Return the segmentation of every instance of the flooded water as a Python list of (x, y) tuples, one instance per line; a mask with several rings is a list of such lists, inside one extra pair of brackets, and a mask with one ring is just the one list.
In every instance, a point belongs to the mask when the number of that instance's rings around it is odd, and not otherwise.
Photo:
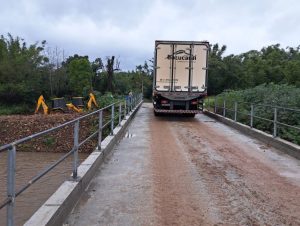
[[(29, 219), (32, 214), (51, 196), (63, 181), (69, 179), (72, 172), (72, 156), (70, 156), (53, 170), (38, 181), (16, 198), (15, 217), (15, 225), (23, 225), (24, 222)], [(16, 190), (18, 190), (22, 187), (33, 177), (45, 168), (59, 159), (64, 153), (21, 152), (17, 152), (16, 173)], [(0, 204), (6, 197), (7, 153), (0, 153)], [(0, 209), (0, 226), (6, 225), (6, 208)], [(79, 153), (80, 163), (88, 156), (88, 154)]]

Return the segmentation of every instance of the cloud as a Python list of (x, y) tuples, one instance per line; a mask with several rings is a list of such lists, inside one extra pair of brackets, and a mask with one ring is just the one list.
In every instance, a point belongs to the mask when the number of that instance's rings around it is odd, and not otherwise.
[(122, 69), (134, 69), (136, 65), (142, 63), (153, 56), (154, 41), (159, 39), (174, 40), (207, 40), (213, 43), (227, 44), (227, 54), (244, 52), (253, 49), (257, 49), (270, 44), (280, 43), (284, 46), (299, 46), (298, 40), (300, 29), (299, 23), (300, 19), (300, 4), (295, 0), (266, 0), (262, 1), (256, 0), (251, 1), (229, 0), (192, 0), (188, 1), (172, 0), (146, 0), (142, 1), (134, 0), (118, 1), (90, 0), (86, 1), (80, 0), (54, 0), (50, 1), (40, 0), (13, 0), (9, 1), (0, 0), (0, 34), (10, 33), (22, 37), (28, 42), (47, 40), (50, 46), (57, 46), (70, 55), (77, 53), (83, 55), (89, 55), (91, 59), (113, 55), (120, 57)]

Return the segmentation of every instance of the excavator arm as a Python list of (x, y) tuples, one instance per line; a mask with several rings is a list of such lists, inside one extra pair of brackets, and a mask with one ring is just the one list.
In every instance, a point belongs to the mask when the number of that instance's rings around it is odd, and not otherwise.
[(42, 106), (44, 113), (46, 116), (49, 112), (49, 109), (45, 102), (43, 95), (41, 95), (38, 99), (37, 105), (35, 110), (35, 114), (38, 113), (40, 106)]
[(70, 103), (66, 104), (66, 105), (70, 111), (71, 110), (76, 111), (76, 112), (81, 113), (83, 110), (79, 108), (78, 108), (74, 105), (71, 103)]
[(94, 104), (97, 108), (98, 106), (98, 105), (96, 101), (95, 97), (93, 93), (90, 93), (89, 96), (90, 97), (88, 103), (87, 104), (88, 110), (91, 110), (92, 108), (92, 104)]

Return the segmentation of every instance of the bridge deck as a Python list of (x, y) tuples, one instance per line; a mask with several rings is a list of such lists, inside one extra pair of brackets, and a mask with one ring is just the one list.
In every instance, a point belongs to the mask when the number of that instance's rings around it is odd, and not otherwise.
[(211, 119), (204, 115), (198, 115), (194, 118), (174, 117), (154, 117), (152, 108), (150, 104), (143, 104), (129, 128), (127, 133), (91, 182), (90, 186), (66, 221), (66, 225), (215, 225), (300, 225), (300, 161), (271, 148), (256, 140), (245, 136), (230, 128)]

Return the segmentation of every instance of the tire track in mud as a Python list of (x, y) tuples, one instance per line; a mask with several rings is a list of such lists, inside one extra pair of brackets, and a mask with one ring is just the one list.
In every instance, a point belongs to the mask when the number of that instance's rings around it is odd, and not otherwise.
[(151, 152), (153, 187), (154, 211), (157, 217), (159, 225), (211, 225), (213, 224), (208, 217), (208, 209), (201, 197), (201, 193), (195, 186), (194, 179), (192, 176), (189, 168), (189, 164), (182, 155), (180, 147), (178, 147), (166, 121), (157, 119), (154, 119), (151, 125)]
[(177, 139), (181, 141), (182, 150), (189, 152), (191, 162), (197, 167), (199, 174), (204, 181), (214, 200), (221, 213), (222, 223), (233, 225), (300, 225), (300, 200), (299, 196), (300, 188), (279, 175), (271, 167), (264, 164), (256, 156), (250, 155), (252, 147), (244, 142), (240, 142), (217, 130), (203, 122), (193, 120), (189, 122), (172, 123), (173, 131), (177, 131)]

